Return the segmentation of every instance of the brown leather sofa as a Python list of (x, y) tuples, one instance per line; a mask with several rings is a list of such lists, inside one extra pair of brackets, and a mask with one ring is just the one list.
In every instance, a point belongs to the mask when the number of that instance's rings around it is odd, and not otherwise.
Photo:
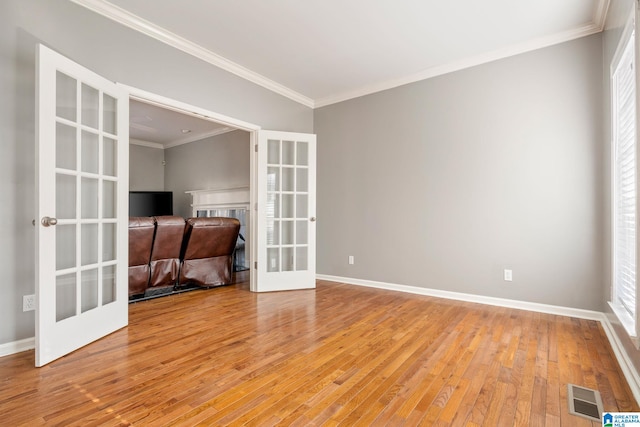
[(148, 286), (149, 280), (151, 252), (155, 230), (154, 217), (129, 217), (129, 224), (129, 296), (131, 296), (144, 293)]
[(158, 217), (131, 217), (129, 223), (129, 300), (138, 300), (172, 293), (195, 287), (212, 287), (230, 284), (232, 280), (234, 250), (241, 223), (236, 218), (190, 218), (185, 221), (182, 217), (168, 216)]
[(150, 279), (147, 292), (148, 293), (155, 289), (161, 290), (167, 287), (173, 287), (177, 284), (180, 265), (180, 254), (185, 228), (185, 222), (184, 218), (177, 216), (162, 216), (155, 217), (156, 231), (151, 253), (150, 268)]
[(211, 218), (202, 217), (198, 218), (189, 218), (186, 222), (182, 258), (182, 266), (179, 281), (181, 285), (192, 283), (198, 286), (207, 287), (217, 286), (230, 283), (232, 279), (233, 256), (240, 228), (240, 221), (234, 218)]

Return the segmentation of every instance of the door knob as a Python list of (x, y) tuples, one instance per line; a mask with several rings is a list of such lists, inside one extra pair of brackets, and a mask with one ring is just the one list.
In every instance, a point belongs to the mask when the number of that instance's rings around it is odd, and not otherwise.
[(44, 227), (55, 226), (57, 223), (58, 222), (56, 218), (53, 218), (46, 216), (42, 218), (41, 223)]
[(316, 221), (316, 217), (311, 217), (310, 220), (311, 222), (315, 222)]

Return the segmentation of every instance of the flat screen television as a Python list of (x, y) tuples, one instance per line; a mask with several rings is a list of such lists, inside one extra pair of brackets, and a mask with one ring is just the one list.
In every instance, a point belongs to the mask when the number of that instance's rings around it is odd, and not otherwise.
[(173, 195), (171, 191), (131, 191), (129, 194), (129, 216), (133, 217), (173, 215)]

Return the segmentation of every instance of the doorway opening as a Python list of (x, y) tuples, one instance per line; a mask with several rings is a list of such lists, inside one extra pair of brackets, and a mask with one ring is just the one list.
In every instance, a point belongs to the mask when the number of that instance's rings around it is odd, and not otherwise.
[(130, 109), (129, 126), (130, 136), (129, 191), (164, 191), (173, 193), (173, 214), (184, 218), (213, 216), (236, 217), (242, 224), (237, 243), (233, 269), (237, 280), (249, 281), (250, 289), (254, 290), (254, 273), (250, 267), (255, 259), (255, 218), (250, 214), (255, 194), (255, 154), (253, 148), (260, 127), (174, 100), (133, 88), (128, 86)]

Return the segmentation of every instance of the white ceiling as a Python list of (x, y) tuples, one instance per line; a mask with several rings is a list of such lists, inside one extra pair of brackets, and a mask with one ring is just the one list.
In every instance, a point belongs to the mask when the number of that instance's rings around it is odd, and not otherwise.
[(129, 135), (131, 143), (156, 148), (169, 148), (228, 132), (234, 129), (218, 123), (190, 115), (181, 113), (151, 104), (130, 99), (130, 122)]
[[(609, 0), (459, 0), (455, 1), (433, 0), (188, 0), (71, 0), (103, 15), (310, 107), (318, 107), (401, 85), (599, 32), (603, 27)], [(137, 101), (131, 101), (131, 123), (130, 134), (133, 143), (166, 148), (198, 140), (231, 130), (218, 124)]]
[(109, 0), (71, 0), (104, 15), (311, 107), (318, 107), (516, 54), (585, 36), (602, 30), (609, 0), (341, 0)]

